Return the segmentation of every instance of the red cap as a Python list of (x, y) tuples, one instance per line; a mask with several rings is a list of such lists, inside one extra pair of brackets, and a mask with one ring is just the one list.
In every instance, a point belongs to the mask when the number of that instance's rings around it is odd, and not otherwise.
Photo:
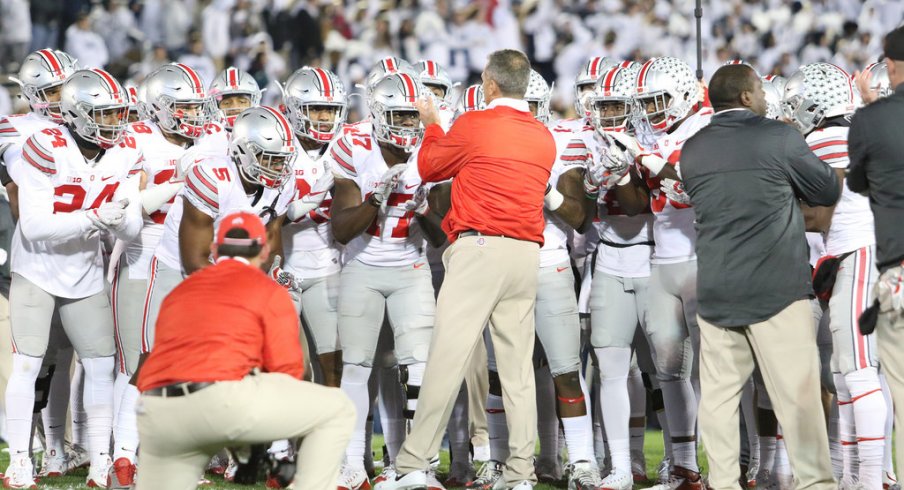
[[(262, 221), (257, 215), (243, 211), (231, 213), (224, 217), (220, 223), (217, 231), (215, 243), (219, 246), (224, 245), (250, 246), (256, 243), (262, 246), (266, 245), (267, 231)], [(247, 234), (249, 238), (227, 238), (226, 234), (230, 231), (236, 229), (244, 230)]]

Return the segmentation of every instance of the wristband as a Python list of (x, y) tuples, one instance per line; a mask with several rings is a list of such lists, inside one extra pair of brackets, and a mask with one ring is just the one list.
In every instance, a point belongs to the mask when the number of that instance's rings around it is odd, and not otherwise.
[(630, 172), (628, 172), (615, 184), (618, 186), (622, 186), (626, 185), (631, 182), (631, 176)]
[(563, 204), (564, 200), (564, 195), (555, 188), (551, 188), (546, 194), (544, 198), (544, 202), (545, 206), (548, 210), (553, 211), (557, 210)]
[(655, 155), (647, 154), (639, 157), (641, 165), (645, 167), (650, 170), (652, 176), (654, 177), (658, 175), (667, 163), (667, 160)]

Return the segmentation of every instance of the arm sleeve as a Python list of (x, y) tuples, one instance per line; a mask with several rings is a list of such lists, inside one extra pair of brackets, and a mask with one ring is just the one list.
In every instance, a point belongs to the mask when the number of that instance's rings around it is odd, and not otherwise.
[(846, 180), (848, 188), (854, 192), (860, 193), (868, 191), (869, 187), (867, 176), (867, 172), (868, 154), (862, 128), (864, 121), (855, 114), (849, 131), (848, 140), (848, 150), (850, 162), (848, 166)]
[(137, 237), (143, 225), (143, 219), (141, 202), (141, 198), (139, 190), (140, 178), (137, 174), (126, 179), (119, 187), (114, 196), (114, 200), (117, 201), (124, 199), (128, 199), (129, 203), (125, 210), (125, 218), (123, 224), (118, 228), (113, 230), (114, 235), (120, 240), (128, 242)]
[(332, 144), (324, 157), (325, 158), (324, 165), (325, 169), (330, 170), (338, 177), (354, 180), (357, 175), (353, 162), (352, 144), (348, 135), (343, 135)]
[(261, 316), (264, 327), (263, 368), (268, 372), (275, 373), (284, 373), (296, 378), (301, 379), (304, 373), (303, 354), (299, 339), (298, 321), (294, 307), (288, 293), (279, 286), (273, 286), (264, 293), (268, 298)]
[(801, 135), (789, 126), (785, 132), (785, 154), (787, 159), (787, 169), (791, 183), (797, 197), (811, 206), (833, 206), (840, 197), (841, 191), (837, 176), (834, 170), (815, 155)]
[(592, 156), (590, 151), (582, 139), (578, 138), (573, 138), (569, 142), (558, 158), (561, 165), (564, 168), (563, 173), (574, 168), (584, 168), (589, 166), (592, 162)]
[(212, 218), (216, 218), (219, 211), (219, 203), (218, 180), (209, 173), (209, 168), (199, 165), (194, 165), (185, 177), (185, 184), (182, 193), (185, 198), (195, 207), (200, 211)]
[(473, 142), (468, 136), (469, 117), (467, 112), (454, 123), (447, 134), (438, 124), (432, 124), (426, 128), (418, 156), (418, 171), (423, 181), (430, 182), (438, 182), (455, 177), (468, 159)]
[(31, 241), (56, 240), (63, 241), (81, 237), (94, 227), (86, 213), (80, 210), (68, 213), (54, 213), (54, 187), (50, 176), (56, 173), (55, 163), (50, 153), (45, 151), (41, 145), (32, 137), (27, 141), (23, 155), (23, 163), (17, 175), (21, 181), (19, 194), (20, 224), (24, 238)]

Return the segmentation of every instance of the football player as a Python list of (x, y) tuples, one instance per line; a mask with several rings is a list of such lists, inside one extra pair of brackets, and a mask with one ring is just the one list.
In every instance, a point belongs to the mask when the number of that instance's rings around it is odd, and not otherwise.
[(32, 463), (27, 456), (35, 382), (46, 348), (53, 309), (58, 305), (62, 324), (85, 369), (84, 403), (87, 414), (87, 435), (91, 464), (86, 484), (92, 487), (106, 487), (111, 462), (109, 450), (113, 413), (112, 387), (115, 349), (110, 301), (105, 292), (101, 252), (101, 233), (107, 232), (125, 241), (134, 238), (142, 225), (137, 177), (143, 158), (133, 139), (125, 134), (128, 111), (128, 92), (111, 76), (100, 69), (75, 71), (60, 88), (60, 108), (64, 126), (46, 128), (30, 136), (22, 147), (22, 159), (26, 162), (13, 177), (19, 186), (20, 220), (14, 234), (10, 304), (14, 344), (13, 371), (7, 390), (7, 416), (11, 461), (5, 475), (8, 488), (33, 488)]
[(208, 92), (215, 102), (219, 111), (219, 120), (227, 131), (231, 131), (236, 118), (240, 113), (249, 108), (260, 106), (262, 92), (256, 80), (248, 73), (231, 66), (218, 74), (211, 83)]
[(582, 66), (575, 80), (573, 98), (575, 114), (574, 118), (558, 121), (559, 126), (575, 131), (592, 130), (590, 122), (590, 114), (589, 97), (593, 93), (600, 76), (607, 70), (618, 63), (614, 60), (606, 56), (589, 58)]

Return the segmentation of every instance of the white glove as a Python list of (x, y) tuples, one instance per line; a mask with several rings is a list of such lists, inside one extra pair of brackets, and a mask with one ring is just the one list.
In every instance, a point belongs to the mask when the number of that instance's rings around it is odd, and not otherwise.
[(422, 216), (426, 214), (429, 210), (428, 202), (427, 198), (429, 194), (429, 189), (425, 186), (420, 186), (416, 191), (414, 197), (403, 204), (406, 211), (413, 212), (418, 215)]
[(618, 185), (626, 185), (630, 180), (629, 172), (631, 161), (625, 151), (620, 148), (615, 144), (611, 144), (606, 153), (599, 161), (592, 164), (585, 175), (584, 183), (585, 191), (589, 194), (595, 194), (599, 192), (600, 188), (611, 189)]
[(648, 169), (653, 177), (657, 176), (668, 162), (658, 155), (648, 154), (642, 154), (637, 157), (640, 164)]
[(382, 206), (385, 201), (387, 201), (389, 196), (395, 188), (400, 176), (407, 168), (407, 164), (396, 164), (389, 168), (382, 176), (379, 183), (374, 190), (371, 196), (371, 199), (375, 205)]
[(298, 221), (315, 209), (321, 206), (328, 192), (334, 185), (334, 177), (331, 171), (327, 170), (315, 183), (308, 194), (290, 204), (287, 213), (287, 218), (291, 221)]
[(884, 272), (880, 277), (875, 286), (876, 296), (879, 302), (880, 312), (884, 313), (895, 312), (899, 317), (904, 311), (904, 276), (900, 267), (895, 267)]
[(273, 260), (269, 273), (272, 279), (279, 285), (290, 291), (296, 291), (300, 290), (300, 286), (293, 274), (287, 271), (283, 270), (280, 266), (282, 260), (280, 255), (276, 255)]
[(676, 203), (684, 205), (691, 205), (690, 199), (683, 187), (683, 184), (679, 181), (672, 179), (665, 178), (660, 181), (660, 189), (666, 196), (670, 200)]
[(97, 208), (86, 211), (88, 217), (96, 229), (103, 230), (116, 229), (123, 224), (125, 217), (125, 210), (129, 202), (127, 198), (116, 202), (107, 202), (103, 203)]
[(616, 132), (614, 131), (606, 133), (606, 136), (611, 139), (610, 143), (615, 142), (623, 147), (626, 154), (632, 163), (640, 152), (640, 149), (635, 138), (624, 132)]

